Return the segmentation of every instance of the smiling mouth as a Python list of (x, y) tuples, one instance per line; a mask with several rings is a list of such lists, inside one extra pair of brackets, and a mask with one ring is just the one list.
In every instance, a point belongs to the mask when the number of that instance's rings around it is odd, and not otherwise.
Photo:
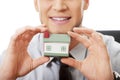
[(72, 18), (70, 17), (50, 17), (51, 20), (56, 21), (63, 21), (70, 20)]
[(63, 25), (64, 25), (70, 22), (71, 17), (50, 17), (50, 20), (56, 25), (60, 25), (58, 26)]

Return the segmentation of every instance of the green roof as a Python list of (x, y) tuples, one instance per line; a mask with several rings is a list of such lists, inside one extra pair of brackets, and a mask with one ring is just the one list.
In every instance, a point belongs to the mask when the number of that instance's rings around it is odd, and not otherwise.
[(70, 41), (70, 36), (66, 34), (50, 34), (49, 38), (44, 38), (44, 42), (58, 42), (69, 43)]

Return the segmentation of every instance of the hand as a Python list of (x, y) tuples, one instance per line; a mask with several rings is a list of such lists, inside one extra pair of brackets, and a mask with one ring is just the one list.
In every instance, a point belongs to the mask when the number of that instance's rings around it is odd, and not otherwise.
[[(27, 48), (29, 44), (29, 43), (34, 35), (38, 33), (42, 33), (42, 32), (46, 31), (46, 28), (41, 27), (43, 28), (39, 27), (41, 26), (37, 27), (28, 27), (30, 26), (17, 30), (17, 32), (12, 37), (8, 47), (6, 51), (5, 57), (2, 64), (0, 66), (0, 80), (5, 80), (4, 78), (6, 78), (6, 80), (12, 80), (16, 79), (17, 77), (22, 76), (28, 73), (40, 65), (48, 61), (50, 59), (47, 57), (41, 57), (37, 59), (32, 59), (31, 56), (30, 57), (27, 51)], [(44, 26), (43, 24), (42, 26)]]
[(69, 35), (73, 38), (77, 40), (81, 43), (87, 48), (89, 53), (87, 57), (82, 61), (80, 61), (70, 58), (64, 58), (63, 57), (62, 62), (80, 70), (83, 75), (87, 78), (89, 79), (87, 80), (113, 80), (113, 76), (111, 67), (110, 63), (110, 59), (108, 54), (106, 46), (100, 34), (92, 30), (84, 28), (74, 28), (73, 31), (75, 32), (68, 32)]

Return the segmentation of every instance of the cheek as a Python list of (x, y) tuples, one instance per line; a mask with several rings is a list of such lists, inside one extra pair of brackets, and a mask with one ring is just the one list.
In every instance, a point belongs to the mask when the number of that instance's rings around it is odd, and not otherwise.
[(79, 24), (80, 24), (82, 19), (83, 13), (82, 9), (81, 11), (81, 6), (77, 6), (79, 7), (72, 7), (75, 9), (72, 9), (73, 18), (76, 23)]
[(80, 11), (81, 10), (77, 11), (74, 11), (73, 16), (73, 18), (72, 23), (75, 24), (73, 25), (77, 27), (80, 26), (80, 25), (82, 21), (82, 15)]
[(41, 5), (42, 8), (41, 8), (39, 13), (41, 22), (44, 23), (42, 22), (46, 23), (48, 15), (49, 7), (45, 4), (46, 5)]

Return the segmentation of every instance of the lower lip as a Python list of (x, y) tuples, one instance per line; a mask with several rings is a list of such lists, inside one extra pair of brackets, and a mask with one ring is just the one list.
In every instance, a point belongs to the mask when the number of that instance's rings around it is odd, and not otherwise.
[(60, 21), (51, 19), (52, 22), (57, 25), (62, 25), (67, 24), (70, 20), (71, 19), (65, 20)]

